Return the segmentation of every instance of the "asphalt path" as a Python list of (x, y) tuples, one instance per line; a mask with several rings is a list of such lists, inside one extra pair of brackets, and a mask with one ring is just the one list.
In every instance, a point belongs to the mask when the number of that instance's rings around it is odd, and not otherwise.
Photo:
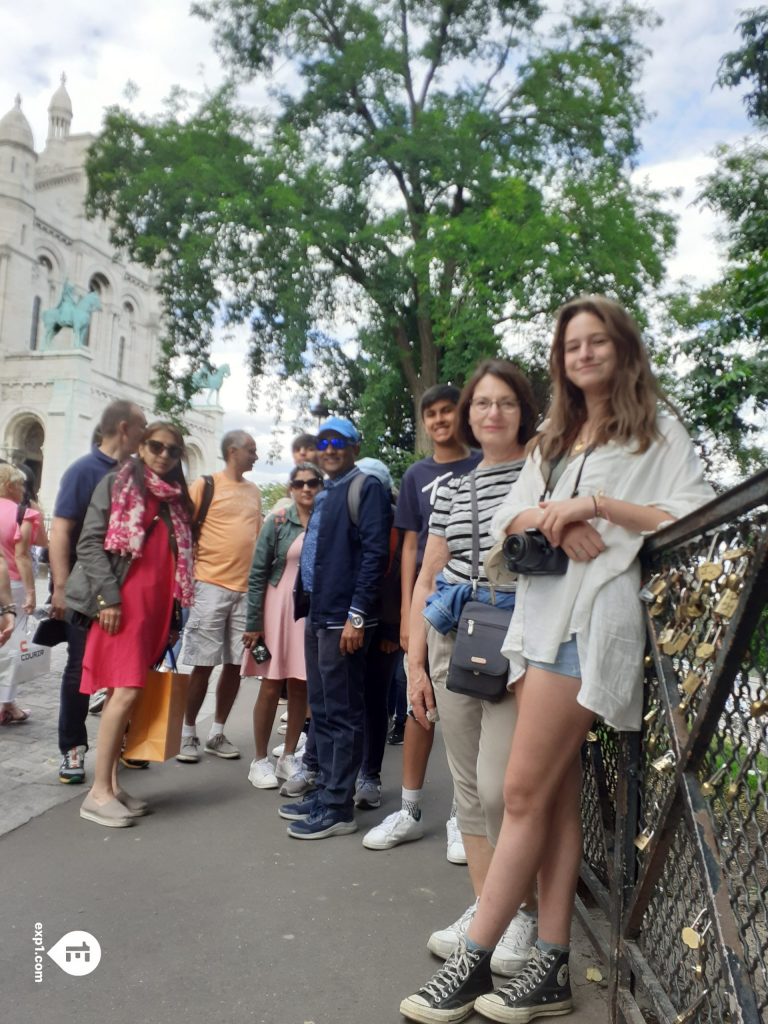
[[(246, 780), (252, 749), (250, 716), (258, 682), (245, 681), (226, 732), (244, 753), (240, 761), (227, 761), (208, 755), (196, 766), (171, 761), (144, 771), (122, 771), (123, 787), (151, 802), (153, 813), (127, 829), (107, 829), (81, 819), (77, 811), (85, 789), (58, 784), (55, 721), (61, 651), (55, 651), (51, 676), (28, 685), (20, 700), (34, 712), (26, 726), (0, 728), (0, 866), (3, 882), (0, 908), (1, 1024), (359, 1024), (399, 1023), (398, 1001), (428, 979), (438, 963), (425, 948), (429, 933), (452, 922), (473, 899), (466, 868), (449, 864), (445, 856), (445, 822), (452, 793), (440, 732), (431, 759), (423, 804), (427, 833), (423, 840), (384, 852), (366, 851), (361, 844), (363, 832), (399, 806), (401, 747), (387, 747), (384, 769), (384, 805), (377, 811), (358, 812), (359, 834), (310, 842), (291, 839), (277, 813), (278, 791), (256, 791)], [(576, 1024), (601, 1024), (608, 1020), (604, 987), (586, 980), (587, 967), (601, 965), (576, 925), (571, 969), (577, 1011), (569, 1018)], [(84, 977), (69, 976), (44, 952), (35, 963), (35, 951), (49, 950), (64, 934), (79, 930), (91, 933), (102, 946), (99, 967)], [(89, 718), (89, 732), (95, 736), (97, 719)]]

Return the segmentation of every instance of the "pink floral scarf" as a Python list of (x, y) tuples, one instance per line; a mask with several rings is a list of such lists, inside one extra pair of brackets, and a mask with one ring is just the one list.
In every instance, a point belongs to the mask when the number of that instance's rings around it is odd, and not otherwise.
[[(145, 530), (143, 524), (145, 512), (145, 499), (133, 478), (131, 461), (127, 461), (119, 470), (113, 485), (109, 522), (104, 545), (105, 550), (135, 559), (141, 557), (145, 540)], [(145, 465), (144, 474), (146, 488), (157, 498), (168, 505), (178, 551), (176, 566), (174, 596), (183, 606), (188, 607), (193, 603), (194, 595), (192, 537), (190, 523), (182, 511), (180, 484), (168, 483)]]

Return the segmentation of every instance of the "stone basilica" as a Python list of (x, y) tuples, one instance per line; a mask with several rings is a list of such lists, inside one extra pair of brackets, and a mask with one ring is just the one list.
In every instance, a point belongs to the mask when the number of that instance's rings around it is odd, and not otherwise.
[[(161, 308), (151, 272), (128, 261), (111, 246), (105, 221), (86, 219), (84, 209), (86, 191), (85, 158), (94, 134), (70, 134), (73, 108), (63, 79), (49, 103), (48, 135), (43, 152), (36, 152), (31, 127), (22, 111), (20, 97), (0, 122), (0, 458), (29, 466), (37, 474), (42, 508), (50, 516), (62, 470), (87, 451), (103, 408), (114, 399), (125, 398), (141, 406), (150, 421), (156, 400), (150, 384), (162, 334)], [(216, 454), (224, 410), (217, 403), (194, 407), (187, 415), (188, 479), (216, 469)]]

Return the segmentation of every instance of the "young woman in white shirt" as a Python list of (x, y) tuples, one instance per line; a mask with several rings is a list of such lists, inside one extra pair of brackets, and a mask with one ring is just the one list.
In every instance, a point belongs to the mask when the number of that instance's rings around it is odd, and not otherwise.
[[(677, 419), (660, 408), (661, 397), (637, 326), (623, 308), (606, 298), (593, 296), (567, 303), (558, 315), (550, 358), (553, 400), (547, 418), (530, 449), (524, 469), (494, 517), (492, 528), (498, 538), (536, 527), (570, 559), (564, 575), (519, 577), (514, 616), (502, 651), (509, 659), (519, 715), (504, 780), (505, 811), (501, 831), (466, 940), (425, 986), (401, 1003), (401, 1012), (412, 1021), (456, 1023), (476, 1011), (493, 1020), (523, 1024), (535, 1017), (568, 1013), (572, 1008), (568, 963), (571, 920), (582, 853), (580, 748), (597, 715), (618, 729), (640, 729), (644, 641), (638, 555), (645, 535), (700, 507), (713, 497), (689, 437)], [(494, 993), (490, 966), (491, 952), (534, 879), (538, 880), (539, 938), (524, 969)]]

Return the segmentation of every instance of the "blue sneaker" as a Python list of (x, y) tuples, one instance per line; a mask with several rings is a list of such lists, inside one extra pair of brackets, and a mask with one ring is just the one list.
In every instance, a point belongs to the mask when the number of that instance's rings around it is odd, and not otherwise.
[(312, 791), (300, 801), (283, 804), (278, 809), (278, 814), (283, 818), (290, 821), (302, 821), (310, 817), (311, 814), (316, 811), (318, 803), (319, 795), (317, 791)]
[(341, 818), (335, 813), (327, 809), (318, 808), (309, 818), (294, 821), (287, 829), (288, 835), (294, 838), (310, 840), (321, 839), (335, 835), (344, 835), (351, 834), (357, 831), (358, 827), (354, 819), (346, 820)]

